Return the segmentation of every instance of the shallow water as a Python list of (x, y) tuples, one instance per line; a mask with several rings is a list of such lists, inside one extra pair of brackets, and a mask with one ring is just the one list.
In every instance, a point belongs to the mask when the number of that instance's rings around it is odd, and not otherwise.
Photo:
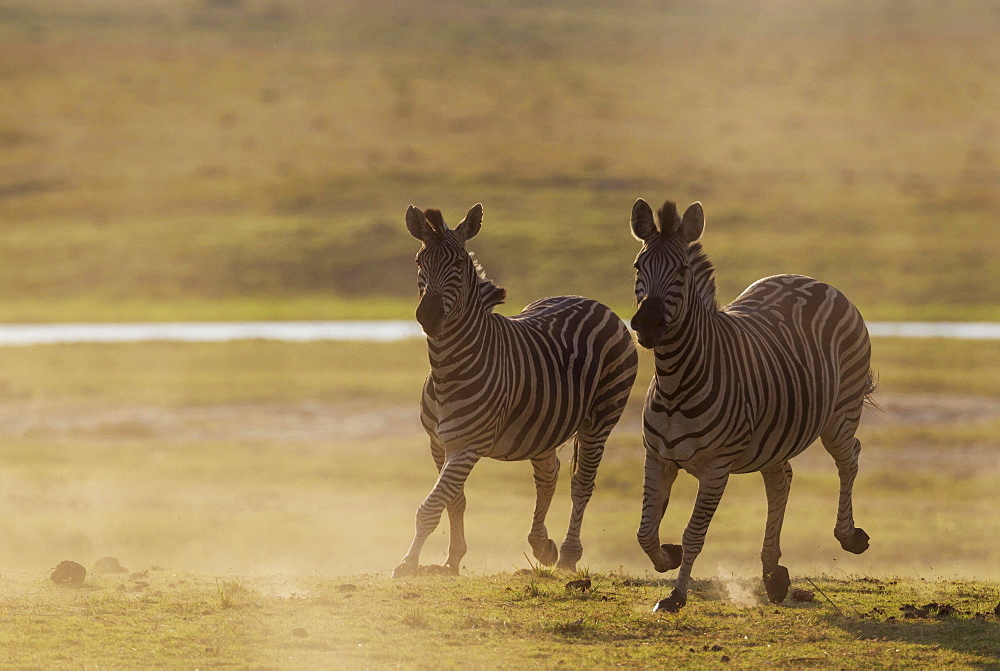
[[(156, 341), (213, 342), (258, 339), (297, 342), (330, 340), (384, 342), (423, 337), (416, 321), (402, 320), (381, 321), (293, 321), (271, 322), (177, 322), (155, 323), (81, 323), (0, 325), (0, 344), (9, 346), (66, 343), (110, 343)], [(870, 335), (877, 337), (927, 338), (945, 338), (975, 340), (1000, 340), (1000, 322), (869, 322)]]

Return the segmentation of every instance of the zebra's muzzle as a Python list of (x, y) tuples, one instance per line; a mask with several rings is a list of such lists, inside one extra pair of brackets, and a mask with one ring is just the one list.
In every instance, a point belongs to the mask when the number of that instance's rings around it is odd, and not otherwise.
[(653, 297), (647, 297), (641, 303), (630, 323), (632, 330), (636, 333), (639, 344), (644, 348), (651, 349), (659, 345), (666, 335), (667, 329), (667, 323), (664, 313), (664, 304), (661, 299)]
[(443, 299), (440, 293), (427, 291), (421, 298), (416, 310), (416, 318), (426, 335), (431, 338), (435, 338), (440, 335), (445, 319), (445, 313)]

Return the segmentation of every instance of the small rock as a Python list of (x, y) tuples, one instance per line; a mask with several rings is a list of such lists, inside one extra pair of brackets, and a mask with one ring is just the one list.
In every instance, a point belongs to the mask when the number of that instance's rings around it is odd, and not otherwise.
[(726, 663), (730, 662), (730, 659), (728, 655), (722, 655), (720, 660), (722, 663)]
[(723, 648), (721, 645), (716, 644), (712, 646), (708, 649), (712, 652), (718, 652), (723, 650)]
[(86, 575), (86, 569), (80, 564), (76, 562), (68, 560), (64, 560), (58, 564), (51, 575), (51, 579), (58, 584), (75, 586), (80, 585), (84, 582)]
[(107, 556), (97, 560), (94, 565), (93, 568), (94, 573), (103, 574), (115, 574), (128, 572), (128, 569), (122, 566), (119, 560), (115, 557)]
[(342, 593), (354, 592), (358, 589), (356, 585), (348, 583), (346, 584), (342, 584), (337, 587), (337, 590)]
[(813, 601), (815, 597), (815, 593), (811, 590), (799, 589), (794, 589), (791, 593), (790, 597), (792, 601), (801, 602), (809, 602)]
[(565, 589), (570, 590), (578, 590), (582, 592), (586, 592), (590, 590), (593, 582), (588, 578), (569, 581), (565, 586)]
[(130, 574), (129, 579), (132, 580), (139, 580), (148, 577), (148, 570), (143, 570), (145, 571), (134, 572)]
[(994, 610), (994, 614), (999, 618), (1000, 618), (1000, 602), (998, 602), (998, 603)]
[(297, 627), (292, 630), (292, 636), (303, 638), (308, 636), (307, 630), (301, 627)]

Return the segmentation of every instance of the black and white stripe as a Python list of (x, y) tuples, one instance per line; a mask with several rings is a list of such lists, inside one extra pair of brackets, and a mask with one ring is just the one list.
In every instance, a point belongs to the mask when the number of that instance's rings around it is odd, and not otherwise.
[[(595, 301), (573, 296), (547, 298), (528, 305), (520, 314), (507, 318), (491, 311), (505, 299), (505, 291), (488, 280), (463, 245), (481, 228), (482, 207), (477, 204), (454, 230), (447, 228), (439, 211), (408, 208), (406, 219), (410, 234), (424, 243), (417, 255), (419, 300), (416, 316), (426, 334), (431, 368), (421, 398), (421, 421), (430, 437), (432, 455), (440, 473), (437, 483), (417, 511), (415, 538), (393, 576), (409, 574), (418, 567), (420, 549), (447, 507), (450, 524), (450, 543), (446, 567), (457, 573), (466, 550), (463, 521), (465, 480), (480, 458), (489, 457), (505, 461), (530, 460), (533, 465), (537, 499), (528, 540), (538, 561), (573, 570), (582, 553), (580, 528), (608, 436), (622, 414), (636, 374), (637, 355), (626, 325), (609, 308)], [(573, 436), (572, 513), (566, 538), (558, 550), (543, 524), (555, 489), (560, 464), (555, 450)]]
[[(659, 213), (659, 228), (647, 203), (640, 199), (632, 210), (631, 231), (644, 245), (635, 262), (637, 311), (631, 322), (641, 345), (655, 350), (656, 372), (646, 397), (643, 419), (646, 458), (643, 507), (638, 541), (659, 572), (681, 567), (672, 594), (658, 603), (656, 609), (674, 611), (684, 606), (691, 570), (731, 473), (761, 472), (769, 504), (762, 554), (764, 584), (771, 601), (782, 602), (789, 587), (788, 571), (781, 565), (779, 539), (792, 473), (789, 461), (819, 438), (837, 464), (841, 485), (835, 536), (845, 550), (859, 554), (868, 548), (868, 535), (853, 523), (852, 492), (861, 444), (855, 436), (862, 410), (876, 386), (870, 366), (870, 342), (863, 319), (853, 304), (835, 288), (805, 276), (783, 275), (758, 280), (729, 305), (721, 308), (716, 304), (714, 269), (697, 242), (705, 226), (701, 204), (690, 205), (682, 219), (669, 201)], [(659, 526), (667, 506), (671, 487), (680, 468), (699, 479), (698, 497), (680, 546), (659, 544)]]

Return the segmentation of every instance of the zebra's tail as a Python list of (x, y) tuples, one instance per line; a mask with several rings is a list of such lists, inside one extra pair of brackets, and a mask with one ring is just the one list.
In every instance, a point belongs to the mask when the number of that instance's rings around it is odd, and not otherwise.
[(878, 374), (876, 370), (869, 368), (864, 391), (863, 404), (876, 411), (882, 412), (882, 409), (872, 396), (878, 387)]

